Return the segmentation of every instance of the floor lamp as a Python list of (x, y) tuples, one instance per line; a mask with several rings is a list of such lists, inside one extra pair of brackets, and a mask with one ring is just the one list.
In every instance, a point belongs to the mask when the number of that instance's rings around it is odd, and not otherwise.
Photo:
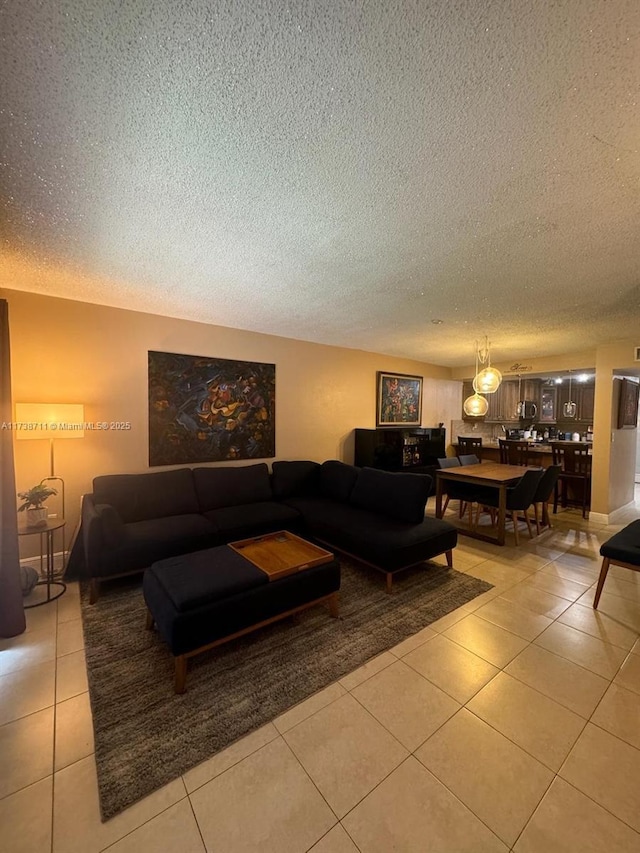
[[(62, 518), (65, 519), (65, 481), (55, 473), (54, 440), (84, 437), (84, 406), (80, 404), (34, 403), (15, 403), (16, 440), (41, 440), (48, 439), (50, 443), (50, 474), (42, 482), (56, 481), (60, 483)], [(62, 534), (63, 562), (65, 558), (65, 532), (63, 527)]]

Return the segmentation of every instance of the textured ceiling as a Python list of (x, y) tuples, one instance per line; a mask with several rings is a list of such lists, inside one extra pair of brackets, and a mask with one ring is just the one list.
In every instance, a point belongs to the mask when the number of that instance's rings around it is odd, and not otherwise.
[(0, 8), (1, 284), (14, 288), (403, 356), (450, 366), (470, 363), (475, 336), (489, 334), (494, 362), (577, 351), (608, 341), (640, 337), (640, 8), (639, 0), (368, 0), (271, 0), (5, 0)]

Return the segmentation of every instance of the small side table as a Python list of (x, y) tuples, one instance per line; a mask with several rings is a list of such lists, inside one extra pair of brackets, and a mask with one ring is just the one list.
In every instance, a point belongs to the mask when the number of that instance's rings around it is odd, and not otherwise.
[[(27, 609), (43, 605), (62, 596), (66, 589), (66, 583), (54, 579), (54, 535), (56, 530), (63, 530), (66, 523), (64, 519), (48, 519), (46, 524), (35, 527), (18, 527), (18, 536), (40, 534), (40, 561), (41, 575), (46, 563), (45, 579), (37, 582), (36, 586), (47, 586), (46, 598), (33, 604), (25, 604), (23, 608)], [(53, 595), (51, 593), (51, 587), (61, 587), (60, 591)]]

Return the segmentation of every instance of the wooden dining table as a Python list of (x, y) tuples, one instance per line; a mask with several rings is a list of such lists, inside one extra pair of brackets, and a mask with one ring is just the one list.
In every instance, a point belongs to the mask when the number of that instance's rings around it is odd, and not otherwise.
[(466, 483), (488, 487), (495, 487), (498, 491), (499, 500), (497, 532), (496, 536), (491, 536), (470, 527), (459, 527), (459, 533), (500, 545), (505, 545), (505, 525), (507, 488), (520, 480), (528, 467), (486, 461), (476, 464), (436, 470), (436, 518), (443, 518), (442, 499), (446, 482)]

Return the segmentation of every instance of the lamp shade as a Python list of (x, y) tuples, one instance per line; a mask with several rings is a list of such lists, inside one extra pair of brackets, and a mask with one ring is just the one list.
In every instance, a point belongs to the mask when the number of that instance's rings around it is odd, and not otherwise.
[(80, 404), (34, 403), (15, 403), (16, 438), (20, 440), (25, 439), (84, 438), (84, 406)]
[(481, 417), (487, 414), (488, 408), (488, 401), (483, 397), (477, 393), (470, 396), (463, 402), (463, 410), (467, 416)]
[(480, 371), (475, 377), (473, 381), (473, 389), (479, 394), (494, 393), (500, 385), (502, 380), (502, 375), (500, 371), (493, 367), (487, 367)]

